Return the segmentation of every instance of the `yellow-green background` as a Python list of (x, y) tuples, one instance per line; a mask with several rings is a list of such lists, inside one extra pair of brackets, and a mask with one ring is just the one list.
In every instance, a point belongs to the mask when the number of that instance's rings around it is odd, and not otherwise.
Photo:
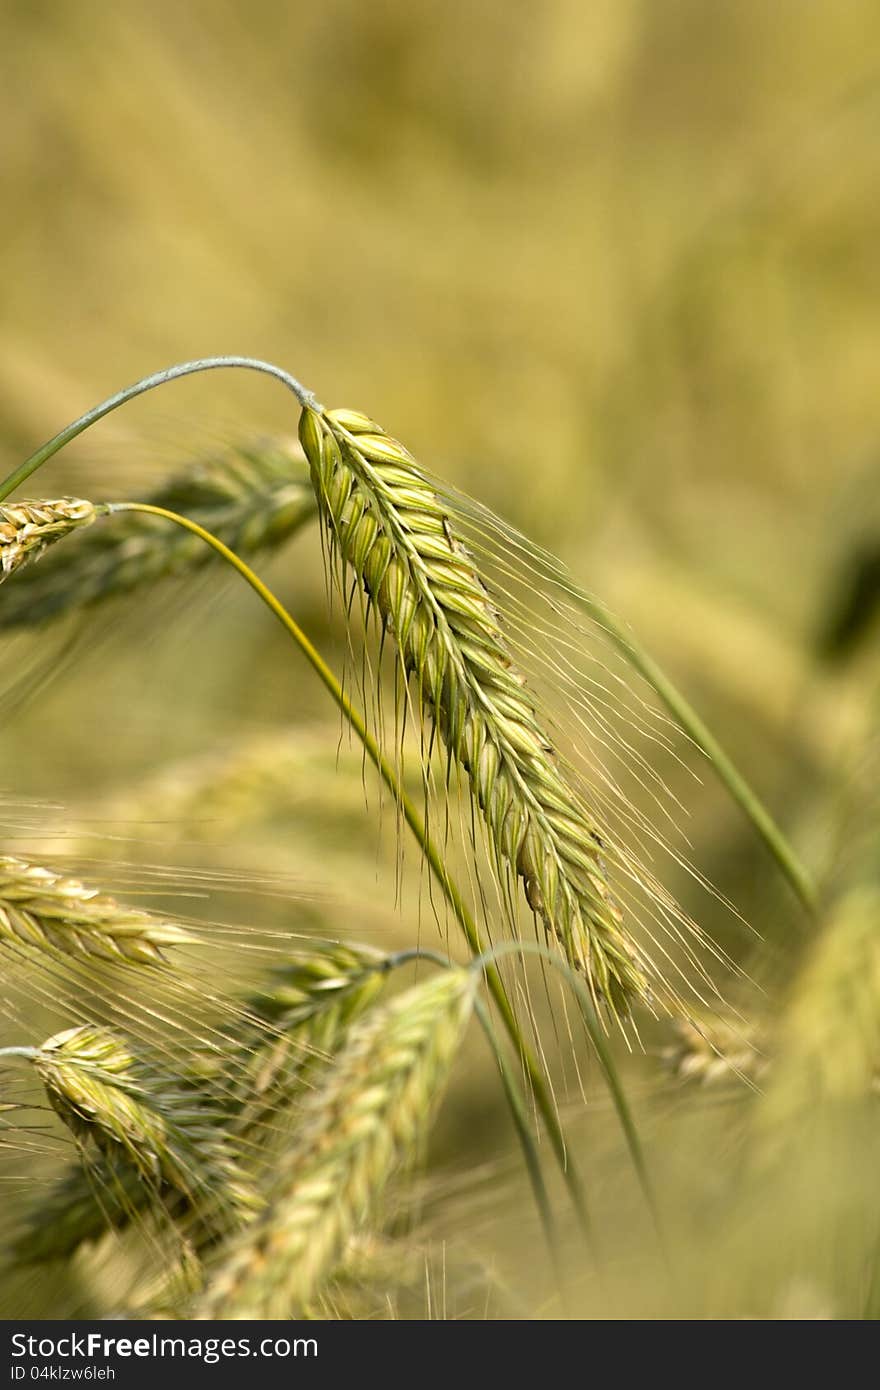
[[(876, 816), (871, 789), (848, 800), (877, 681), (876, 621), (844, 659), (824, 659), (820, 644), (861, 551), (880, 537), (878, 306), (880, 302), (880, 13), (872, 2), (594, 0), (268, 3), (6, 3), (0, 12), (0, 265), (0, 465), (7, 469), (74, 415), (137, 376), (191, 355), (247, 352), (286, 365), (328, 402), (368, 410), (428, 464), (565, 557), (582, 581), (625, 617), (698, 704), (821, 878), (832, 872), (842, 818)], [(136, 614), (91, 617), (91, 635), (55, 681), (5, 703), (0, 789), (8, 796), (81, 805), (171, 758), (200, 754), (246, 729), (320, 719), (323, 700), (246, 594), (201, 587), (198, 600), (145, 598)], [(296, 412), (274, 384), (219, 375), (177, 386), (116, 416), (40, 477), (42, 493), (88, 488), (92, 496), (144, 493), (189, 452), (248, 433), (293, 432)], [(796, 953), (798, 909), (706, 771), (690, 788), (692, 856), (772, 944)], [(340, 626), (326, 618), (316, 549), (306, 541), (271, 575), (315, 635), (339, 652)], [(4, 639), (6, 685), (14, 691), (60, 653), (44, 640)], [(284, 847), (276, 827), (271, 855), (257, 835), (224, 850), (229, 868), (279, 870)]]

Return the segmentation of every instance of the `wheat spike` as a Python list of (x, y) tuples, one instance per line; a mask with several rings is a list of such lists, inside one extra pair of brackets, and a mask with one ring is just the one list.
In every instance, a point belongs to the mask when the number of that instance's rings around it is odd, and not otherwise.
[(0, 942), (53, 953), (86, 955), (135, 964), (163, 963), (162, 947), (184, 943), (190, 939), (182, 929), (138, 909), (122, 906), (109, 896), (74, 879), (11, 856), (0, 856)]
[[(142, 513), (118, 512), (65, 553), (28, 573), (0, 607), (0, 628), (26, 627), (165, 578), (189, 572), (212, 562), (215, 554), (197, 537), (157, 517)], [(298, 449), (280, 440), (263, 445), (233, 449), (220, 457), (199, 462), (146, 499), (152, 504), (183, 513), (207, 528), (243, 557), (280, 545), (315, 515), (315, 501), (304, 472)]]
[(255, 1021), (241, 1041), (248, 1058), (244, 1099), (233, 1123), (233, 1132), (241, 1136), (251, 1133), (257, 1125), (270, 1121), (278, 1104), (288, 1105), (305, 1081), (316, 1061), (335, 1055), (352, 1023), (369, 1007), (384, 986), (386, 976), (380, 968), (387, 956), (372, 947), (342, 943), (329, 943), (276, 972), (265, 989), (249, 1003), (248, 1011)]
[(483, 814), (496, 859), (511, 866), (522, 880), (529, 905), (561, 943), (569, 963), (585, 972), (594, 994), (607, 1000), (613, 1010), (625, 1011), (629, 997), (647, 994), (647, 982), (608, 887), (600, 836), (588, 811), (561, 771), (524, 681), (512, 661), (498, 615), (471, 555), (456, 534), (454, 517), (406, 450), (366, 417), (344, 409), (325, 413), (303, 410), (300, 432), (329, 545), (353, 572), (386, 631), (393, 635), (403, 667), (454, 761), (469, 774), (472, 793)]
[(90, 501), (68, 497), (54, 500), (32, 500), (0, 505), (0, 584), (28, 563), (39, 559), (50, 545), (77, 529), (90, 526), (99, 513)]
[(209, 1230), (227, 1229), (244, 1223), (260, 1205), (244, 1178), (223, 1137), (221, 1109), (203, 1092), (195, 1091), (136, 1055), (121, 1038), (96, 1025), (83, 1025), (54, 1035), (35, 1053), (34, 1064), (53, 1107), (80, 1143), (93, 1142), (112, 1169), (119, 1162), (134, 1169), (151, 1194), (161, 1197), (169, 1193), (190, 1203)]
[(341, 1259), (350, 1236), (368, 1221), (391, 1174), (417, 1150), (448, 1074), (473, 1005), (477, 981), (470, 971), (448, 970), (406, 992), (386, 1006), (375, 1009), (351, 1030), (347, 1043), (303, 1107), (295, 1148), (286, 1158), (265, 1210), (238, 1240), (219, 1269), (197, 1313), (201, 1318), (287, 1318), (310, 1304)]

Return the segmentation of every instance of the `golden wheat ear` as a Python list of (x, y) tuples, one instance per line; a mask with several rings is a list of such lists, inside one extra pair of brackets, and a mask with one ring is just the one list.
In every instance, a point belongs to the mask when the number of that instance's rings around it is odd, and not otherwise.
[(98, 509), (89, 501), (69, 497), (55, 500), (22, 501), (0, 506), (0, 583), (28, 564), (39, 559), (50, 545), (77, 529), (91, 525), (98, 515)]
[(635, 945), (624, 928), (606, 877), (601, 838), (593, 817), (560, 768), (524, 679), (514, 662), (496, 610), (471, 554), (456, 532), (455, 518), (406, 450), (368, 418), (347, 410), (325, 412), (303, 409), (299, 433), (309, 464), (329, 549), (344, 574), (352, 572), (386, 632), (392, 636), (419, 710), (439, 733), (453, 765), (467, 773), (472, 795), (482, 815), (494, 860), (520, 877), (529, 905), (560, 943), (570, 964), (584, 972), (593, 993), (617, 1012), (626, 1012), (631, 998), (647, 997), (648, 985)]
[(192, 940), (181, 928), (137, 908), (129, 907), (75, 879), (12, 856), (0, 856), (0, 943), (65, 956), (89, 956), (141, 965), (155, 965), (163, 962), (163, 948)]

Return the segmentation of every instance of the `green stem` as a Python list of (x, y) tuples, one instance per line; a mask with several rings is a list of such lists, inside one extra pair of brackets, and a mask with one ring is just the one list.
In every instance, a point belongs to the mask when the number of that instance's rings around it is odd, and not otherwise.
[(605, 630), (616, 647), (655, 691), (677, 722), (709, 759), (726, 788), (750, 821), (807, 911), (814, 915), (817, 907), (817, 891), (808, 873), (784, 834), (767, 809), (740, 773), (728, 755), (684, 696), (628, 631), (600, 601), (579, 590), (573, 595), (581, 607)]
[(549, 1198), (544, 1180), (537, 1148), (530, 1124), (525, 1100), (516, 1078), (509, 1067), (485, 1005), (478, 999), (475, 1005), (475, 1011), (493, 1052), (521, 1149), (550, 1254), (561, 1298), (565, 1299), (565, 1286), (559, 1241)]
[(484, 956), (473, 961), (473, 968), (484, 969), (487, 964), (508, 955), (537, 955), (560, 973), (572, 989), (578, 1002), (585, 1027), (596, 1054), (615, 1107), (633, 1165), (656, 1229), (661, 1248), (666, 1254), (666, 1245), (658, 1207), (634, 1119), (607, 1040), (590, 994), (579, 975), (558, 954), (539, 942), (527, 941), (506, 941), (490, 948)]
[(243, 356), (221, 356), (194, 360), (178, 364), (146, 377), (108, 398), (62, 430), (32, 454), (0, 484), (0, 503), (58, 451), (102, 418), (133, 399), (157, 387), (186, 376), (211, 370), (230, 368), (253, 370), (273, 376), (292, 391), (301, 405), (321, 410), (311, 392), (287, 372), (271, 363)]
[[(241, 575), (291, 636), (362, 743), (368, 755), (400, 809), (463, 932), (472, 956), (479, 957), (485, 951), (478, 927), (448, 871), (420, 813), (402, 785), (398, 772), (387, 760), (360, 713), (350, 702), (338, 679), (288, 611), (244, 561), (216, 537), (195, 522), (172, 511), (147, 503), (112, 503), (108, 510), (139, 512), (163, 517), (200, 537)], [(584, 1233), (589, 1231), (586, 1202), (579, 1176), (567, 1152), (559, 1120), (539, 1064), (523, 1038), (501, 976), (490, 960), (485, 965), (486, 982), (505, 1028), (522, 1061)]]

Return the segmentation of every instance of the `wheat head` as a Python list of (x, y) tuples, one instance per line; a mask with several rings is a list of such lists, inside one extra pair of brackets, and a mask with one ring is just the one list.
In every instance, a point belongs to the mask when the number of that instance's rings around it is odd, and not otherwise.
[(81, 1145), (93, 1143), (111, 1167), (120, 1162), (134, 1169), (151, 1194), (181, 1196), (201, 1214), (209, 1227), (224, 1229), (240, 1225), (260, 1206), (224, 1141), (219, 1111), (203, 1093), (195, 1092), (135, 1054), (128, 1044), (105, 1028), (86, 1024), (54, 1035), (37, 1050), (33, 1061), (51, 1104)]
[(196, 1313), (200, 1318), (288, 1318), (309, 1305), (341, 1259), (350, 1236), (368, 1221), (391, 1174), (417, 1150), (447, 1077), (473, 1006), (477, 981), (471, 971), (447, 970), (373, 1011), (351, 1030), (347, 1043), (303, 1106), (295, 1148), (284, 1160), (265, 1211), (232, 1247)]
[(345, 571), (351, 570), (386, 631), (391, 634), (419, 706), (429, 715), (453, 762), (466, 771), (497, 861), (511, 867), (522, 881), (529, 905), (561, 943), (569, 963), (584, 972), (595, 995), (624, 1012), (631, 997), (647, 994), (647, 981), (607, 882), (602, 839), (587, 808), (561, 771), (524, 680), (512, 660), (497, 612), (470, 553), (456, 533), (455, 518), (408, 452), (367, 417), (345, 409), (323, 413), (304, 409), (299, 433), (309, 464), (328, 544)]
[(63, 955), (86, 955), (140, 965), (155, 965), (163, 962), (162, 948), (191, 940), (182, 929), (138, 909), (128, 907), (80, 881), (11, 856), (0, 856), (0, 942)]
[(254, 1021), (242, 1038), (242, 1050), (247, 1056), (243, 1100), (231, 1127), (236, 1135), (250, 1134), (258, 1124), (270, 1122), (279, 1104), (287, 1107), (305, 1082), (315, 1063), (335, 1055), (353, 1022), (368, 1009), (383, 988), (386, 976), (381, 969), (386, 954), (368, 946), (330, 942), (301, 956), (296, 962), (278, 970), (246, 1010)]
[(91, 525), (99, 513), (90, 501), (68, 497), (54, 500), (29, 500), (0, 505), (0, 583), (30, 562), (38, 560), (49, 546), (75, 530)]

